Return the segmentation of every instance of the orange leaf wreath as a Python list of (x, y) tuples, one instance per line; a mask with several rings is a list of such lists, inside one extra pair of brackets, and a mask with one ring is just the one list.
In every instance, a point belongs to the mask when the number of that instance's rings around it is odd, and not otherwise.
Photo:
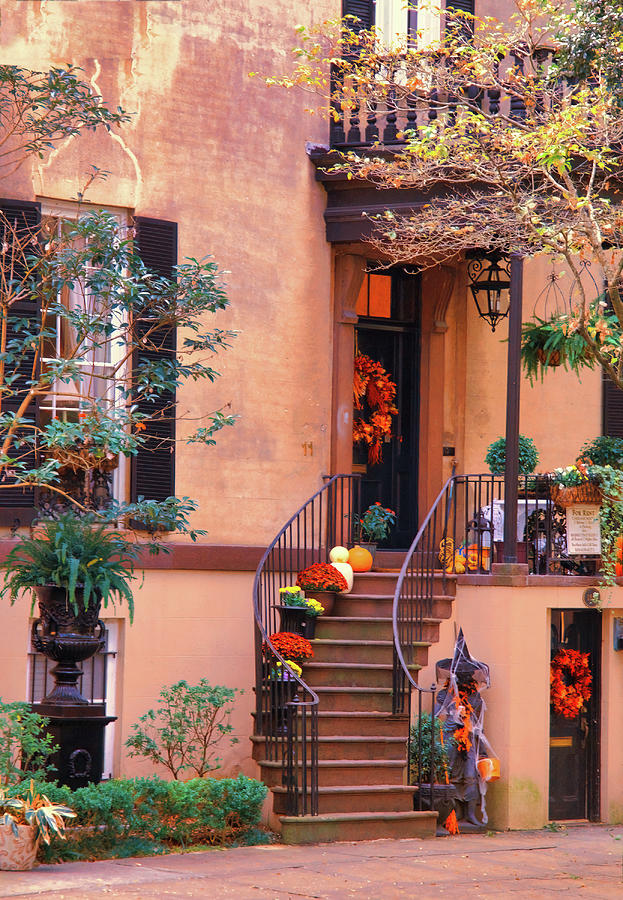
[(362, 411), (364, 397), (372, 414), (367, 422), (363, 416), (355, 419), (353, 425), (353, 442), (368, 444), (368, 460), (371, 465), (379, 463), (382, 459), (382, 445), (385, 437), (391, 435), (392, 419), (399, 412), (395, 406), (396, 386), (380, 363), (363, 354), (356, 354), (353, 387), (354, 408)]
[(578, 716), (581, 710), (590, 699), (592, 695), (592, 676), (589, 666), (589, 654), (570, 649), (564, 649), (558, 651), (551, 661), (550, 672), (550, 698), (555, 714), (572, 719)]

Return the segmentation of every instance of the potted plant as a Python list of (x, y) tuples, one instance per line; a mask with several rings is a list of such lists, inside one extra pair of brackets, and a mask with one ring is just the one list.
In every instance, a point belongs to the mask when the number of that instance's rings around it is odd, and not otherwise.
[[(449, 767), (448, 748), (454, 741), (453, 736), (443, 737), (441, 721), (435, 716), (434, 729), (431, 720), (431, 715), (423, 712), (415, 721), (410, 730), (409, 759), (409, 782), (416, 787), (414, 795), (414, 809), (431, 809), (431, 784), (432, 786), (432, 809), (439, 811), (439, 823), (445, 822), (453, 808), (454, 786), (449, 779)], [(431, 751), (434, 745), (434, 758)]]
[(304, 569), (298, 573), (296, 583), (305, 593), (306, 598), (316, 600), (323, 606), (325, 614), (330, 614), (334, 604), (336, 593), (348, 590), (348, 583), (342, 574), (332, 565), (328, 563), (316, 563)]
[(272, 634), (269, 639), (273, 647), (285, 659), (285, 664), (273, 656), (267, 643), (262, 647), (269, 669), (268, 673), (269, 689), (269, 703), (267, 729), (276, 733), (283, 733), (287, 728), (287, 705), (295, 699), (298, 684), (297, 679), (302, 675), (302, 665), (306, 659), (314, 658), (314, 651), (308, 639), (294, 633), (282, 631)]
[(384, 508), (379, 501), (369, 506), (363, 515), (355, 517), (355, 523), (358, 527), (360, 536), (359, 545), (369, 550), (374, 555), (378, 543), (388, 538), (391, 526), (396, 525), (396, 515), (394, 511), (388, 508)]
[(305, 597), (301, 589), (296, 586), (280, 587), (279, 595), (281, 603), (278, 607), (280, 616), (280, 627), (282, 631), (291, 632), (312, 639), (315, 635), (316, 618), (324, 613), (324, 607), (315, 599)]
[(57, 518), (39, 522), (31, 536), (20, 538), (7, 557), (5, 574), (0, 596), (8, 596), (12, 605), (24, 589), (32, 592), (31, 615), (34, 604), (38, 599), (40, 617), (33, 623), (32, 638), (35, 649), (59, 663), (53, 671), (56, 682), (53, 690), (43, 702), (58, 705), (87, 704), (76, 686), (81, 673), (76, 663), (93, 655), (101, 645), (101, 635), (98, 631), (100, 608), (116, 601), (126, 601), (131, 622), (134, 614), (133, 594), (130, 584), (134, 577), (134, 566), (138, 552), (138, 545), (132, 543), (121, 533), (97, 522), (93, 515), (80, 517), (73, 513), (65, 513)]
[(550, 492), (552, 500), (555, 504), (564, 508), (572, 504), (582, 503), (601, 504), (603, 497), (603, 493), (600, 483), (602, 479), (598, 467), (586, 463), (578, 459), (575, 464), (554, 469), (550, 476)]
[(75, 817), (75, 813), (68, 807), (52, 803), (45, 795), (37, 794), (33, 780), (25, 797), (8, 797), (4, 790), (0, 790), (0, 870), (19, 871), (33, 869), (40, 839), (49, 844), (52, 836), (65, 839), (65, 819)]
[(615, 469), (623, 469), (623, 439), (606, 435), (596, 436), (592, 441), (585, 442), (580, 451), (577, 459), (589, 465), (602, 466), (610, 466)]
[(560, 365), (576, 370), (581, 361), (586, 358), (586, 344), (581, 335), (572, 329), (560, 328), (561, 317), (555, 315), (549, 319), (543, 319), (536, 317), (522, 325), (521, 346), (521, 355), (525, 373), (532, 383), (537, 375), (542, 378), (546, 370)]
[[(534, 441), (530, 438), (520, 434), (518, 442), (518, 469), (520, 475), (527, 475), (533, 473), (539, 461), (539, 455)], [(505, 437), (500, 437), (489, 445), (485, 458), (486, 463), (491, 474), (504, 474), (506, 465), (506, 441)]]

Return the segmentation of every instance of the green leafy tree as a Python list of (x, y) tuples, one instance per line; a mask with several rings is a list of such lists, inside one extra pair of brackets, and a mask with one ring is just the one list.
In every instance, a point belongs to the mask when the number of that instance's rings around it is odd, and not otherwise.
[[(180, 418), (173, 397), (186, 381), (213, 380), (219, 375), (210, 363), (215, 353), (227, 347), (233, 332), (207, 326), (211, 316), (228, 305), (222, 275), (211, 259), (185, 259), (168, 278), (148, 270), (135, 251), (133, 229), (106, 212), (82, 210), (76, 219), (48, 218), (32, 228), (17, 216), (2, 215), (0, 225), (0, 489), (39, 486), (79, 511), (86, 506), (67, 486), (66, 472), (82, 473), (89, 507), (90, 474), (110, 470), (119, 456), (132, 457), (143, 447), (167, 447), (167, 437), (154, 437), (161, 423)], [(0, 151), (0, 179), (34, 158), (44, 156), (65, 137), (89, 130), (121, 126), (129, 117), (121, 108), (112, 112), (73, 67), (38, 73), (12, 66), (0, 66), (0, 124), (4, 133)], [(151, 532), (177, 530), (197, 537), (188, 520), (196, 504), (189, 498), (170, 497), (163, 501), (116, 502), (100, 513), (102, 519), (142, 522)], [(188, 443), (214, 444), (214, 434), (235, 419), (219, 409), (186, 428)], [(60, 416), (40, 412), (51, 406), (55, 397), (67, 411)], [(177, 350), (171, 353), (168, 339), (175, 328), (179, 334)], [(103, 174), (95, 169), (86, 184)]]
[(213, 686), (204, 678), (196, 685), (190, 685), (183, 680), (161, 690), (157, 710), (149, 709), (132, 728), (132, 732), (126, 743), (130, 757), (144, 757), (154, 764), (165, 766), (176, 780), (190, 771), (200, 778), (220, 767), (220, 760), (216, 755), (216, 747), (226, 736), (232, 744), (239, 742), (236, 737), (229, 737), (233, 731), (230, 718), (237, 690), (221, 686)]
[[(286, 76), (266, 78), (268, 82), (321, 95), (334, 122), (380, 122), (390, 113), (402, 127), (402, 142), (386, 153), (380, 141), (366, 150), (334, 152), (331, 171), (391, 190), (410, 190), (420, 197), (409, 212), (388, 211), (374, 216), (372, 245), (389, 264), (429, 265), (460, 262), (471, 249), (482, 248), (527, 256), (543, 254), (564, 265), (574, 287), (568, 305), (543, 322), (543, 362), (531, 356), (531, 368), (548, 367), (555, 346), (558, 360), (576, 372), (599, 365), (616, 386), (623, 389), (623, 213), (620, 196), (623, 155), (623, 107), (620, 100), (621, 12), (617, 5), (578, 0), (564, 16), (559, 4), (538, 0), (516, 0), (516, 12), (507, 23), (453, 12), (439, 42), (395, 42), (386, 50), (380, 33), (361, 31), (356, 20), (327, 22), (309, 30), (299, 29), (299, 45), (294, 51), (294, 68)], [(587, 262), (593, 265), (595, 283), (584, 277)], [(560, 61), (551, 58), (560, 46)]]

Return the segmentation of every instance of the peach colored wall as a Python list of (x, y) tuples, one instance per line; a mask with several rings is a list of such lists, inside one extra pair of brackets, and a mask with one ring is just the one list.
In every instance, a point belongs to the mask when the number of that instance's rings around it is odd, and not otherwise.
[[(179, 409), (194, 419), (228, 403), (240, 418), (235, 428), (221, 433), (216, 449), (181, 445), (177, 467), (177, 493), (197, 498), (202, 506), (194, 524), (208, 529), (210, 542), (259, 544), (269, 541), (294, 509), (317, 489), (329, 468), (331, 379), (332, 327), (330, 287), (330, 249), (324, 238), (324, 192), (305, 153), (305, 141), (326, 141), (329, 127), (323, 119), (304, 114), (309, 97), (268, 87), (247, 73), (286, 71), (290, 50), (298, 41), (293, 28), (337, 14), (339, 0), (320, 0), (311, 6), (303, 2), (236, 0), (130, 3), (97, 2), (56, 4), (7, 0), (2, 7), (3, 61), (38, 69), (74, 61), (113, 107), (119, 103), (136, 115), (117, 135), (88, 135), (66, 140), (58, 151), (2, 184), (0, 196), (75, 198), (92, 163), (110, 172), (109, 178), (91, 189), (89, 200), (179, 222), (179, 257), (213, 255), (227, 275), (232, 308), (213, 319), (215, 324), (240, 331), (231, 350), (219, 356), (214, 366), (224, 375), (213, 385), (202, 382), (181, 392)], [(303, 444), (313, 442), (313, 455), (304, 456)]]
[[(485, 732), (501, 762), (501, 779), (488, 787), (487, 808), (491, 825), (497, 828), (539, 828), (548, 822), (549, 760), (549, 701), (550, 611), (555, 608), (584, 608), (581, 595), (586, 586), (553, 587), (539, 586), (515, 587), (458, 585), (452, 619), (442, 623), (439, 643), (431, 648), (429, 665), (419, 674), (419, 683), (428, 688), (434, 680), (434, 662), (452, 655), (456, 631), (462, 626), (471, 655), (490, 665), (492, 689), (482, 693), (486, 703)], [(619, 713), (623, 699), (623, 653), (613, 651), (612, 617), (623, 615), (623, 588), (617, 586), (608, 598), (603, 591), (603, 635), (601, 816), (604, 822), (623, 822), (623, 722)]]
[[(128, 760), (122, 747), (131, 727), (142, 713), (155, 706), (161, 688), (183, 679), (192, 684), (205, 677), (211, 683), (244, 690), (244, 694), (237, 697), (231, 722), (239, 742), (232, 746), (224, 740), (219, 751), (224, 765), (218, 774), (245, 774), (256, 776), (258, 771), (251, 757), (252, 709), (254, 705), (254, 641), (251, 600), (253, 574), (249, 573), (170, 571), (147, 571), (142, 585), (135, 590), (135, 619), (130, 627), (125, 607), (103, 610), (105, 621), (115, 620), (121, 623), (120, 643), (117, 664), (115, 714), (119, 717), (115, 727), (115, 774), (128, 775), (149, 774), (154, 769), (142, 760)], [(29, 648), (29, 600), (24, 596), (15, 606), (3, 612), (3, 626), (0, 630), (0, 658), (2, 662), (2, 700), (23, 700), (27, 695), (27, 652)]]
[[(584, 370), (580, 379), (560, 366), (548, 372), (542, 380), (531, 385), (524, 376), (521, 386), (520, 432), (533, 438), (540, 453), (539, 472), (573, 462), (582, 444), (601, 433), (601, 371)], [(492, 333), (487, 323), (479, 318), (473, 300), (466, 290), (466, 368), (465, 445), (462, 471), (468, 472), (487, 472), (484, 460), (488, 444), (505, 433), (507, 350), (508, 329), (506, 320)], [(523, 315), (524, 322), (532, 317), (538, 296), (547, 285), (547, 277), (552, 265), (543, 257), (526, 260), (524, 270)], [(536, 308), (537, 314), (543, 310), (543, 298)], [(562, 288), (569, 288), (568, 280), (560, 283)]]

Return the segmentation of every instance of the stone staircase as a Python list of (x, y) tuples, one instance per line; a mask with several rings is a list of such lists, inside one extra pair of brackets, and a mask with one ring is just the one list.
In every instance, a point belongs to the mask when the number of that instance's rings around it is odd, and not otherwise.
[[(392, 607), (398, 571), (376, 571), (356, 576), (352, 593), (338, 596), (332, 615), (320, 618), (317, 623), (313, 660), (304, 666), (303, 678), (319, 697), (318, 723), (319, 737), (319, 816), (286, 816), (286, 789), (281, 786), (281, 762), (263, 760), (264, 741), (261, 736), (254, 736), (254, 756), (259, 762), (262, 780), (272, 789), (275, 812), (280, 818), (283, 841), (291, 844), (326, 841), (435, 836), (437, 813), (413, 811), (413, 788), (406, 785), (406, 743), (408, 724), (406, 715), (392, 715), (392, 670), (393, 662)], [(442, 595), (440, 575), (431, 617), (425, 620), (423, 640), (417, 644), (413, 674), (427, 663), (429, 647), (438, 640), (440, 620), (450, 617), (455, 586), (451, 578)]]

